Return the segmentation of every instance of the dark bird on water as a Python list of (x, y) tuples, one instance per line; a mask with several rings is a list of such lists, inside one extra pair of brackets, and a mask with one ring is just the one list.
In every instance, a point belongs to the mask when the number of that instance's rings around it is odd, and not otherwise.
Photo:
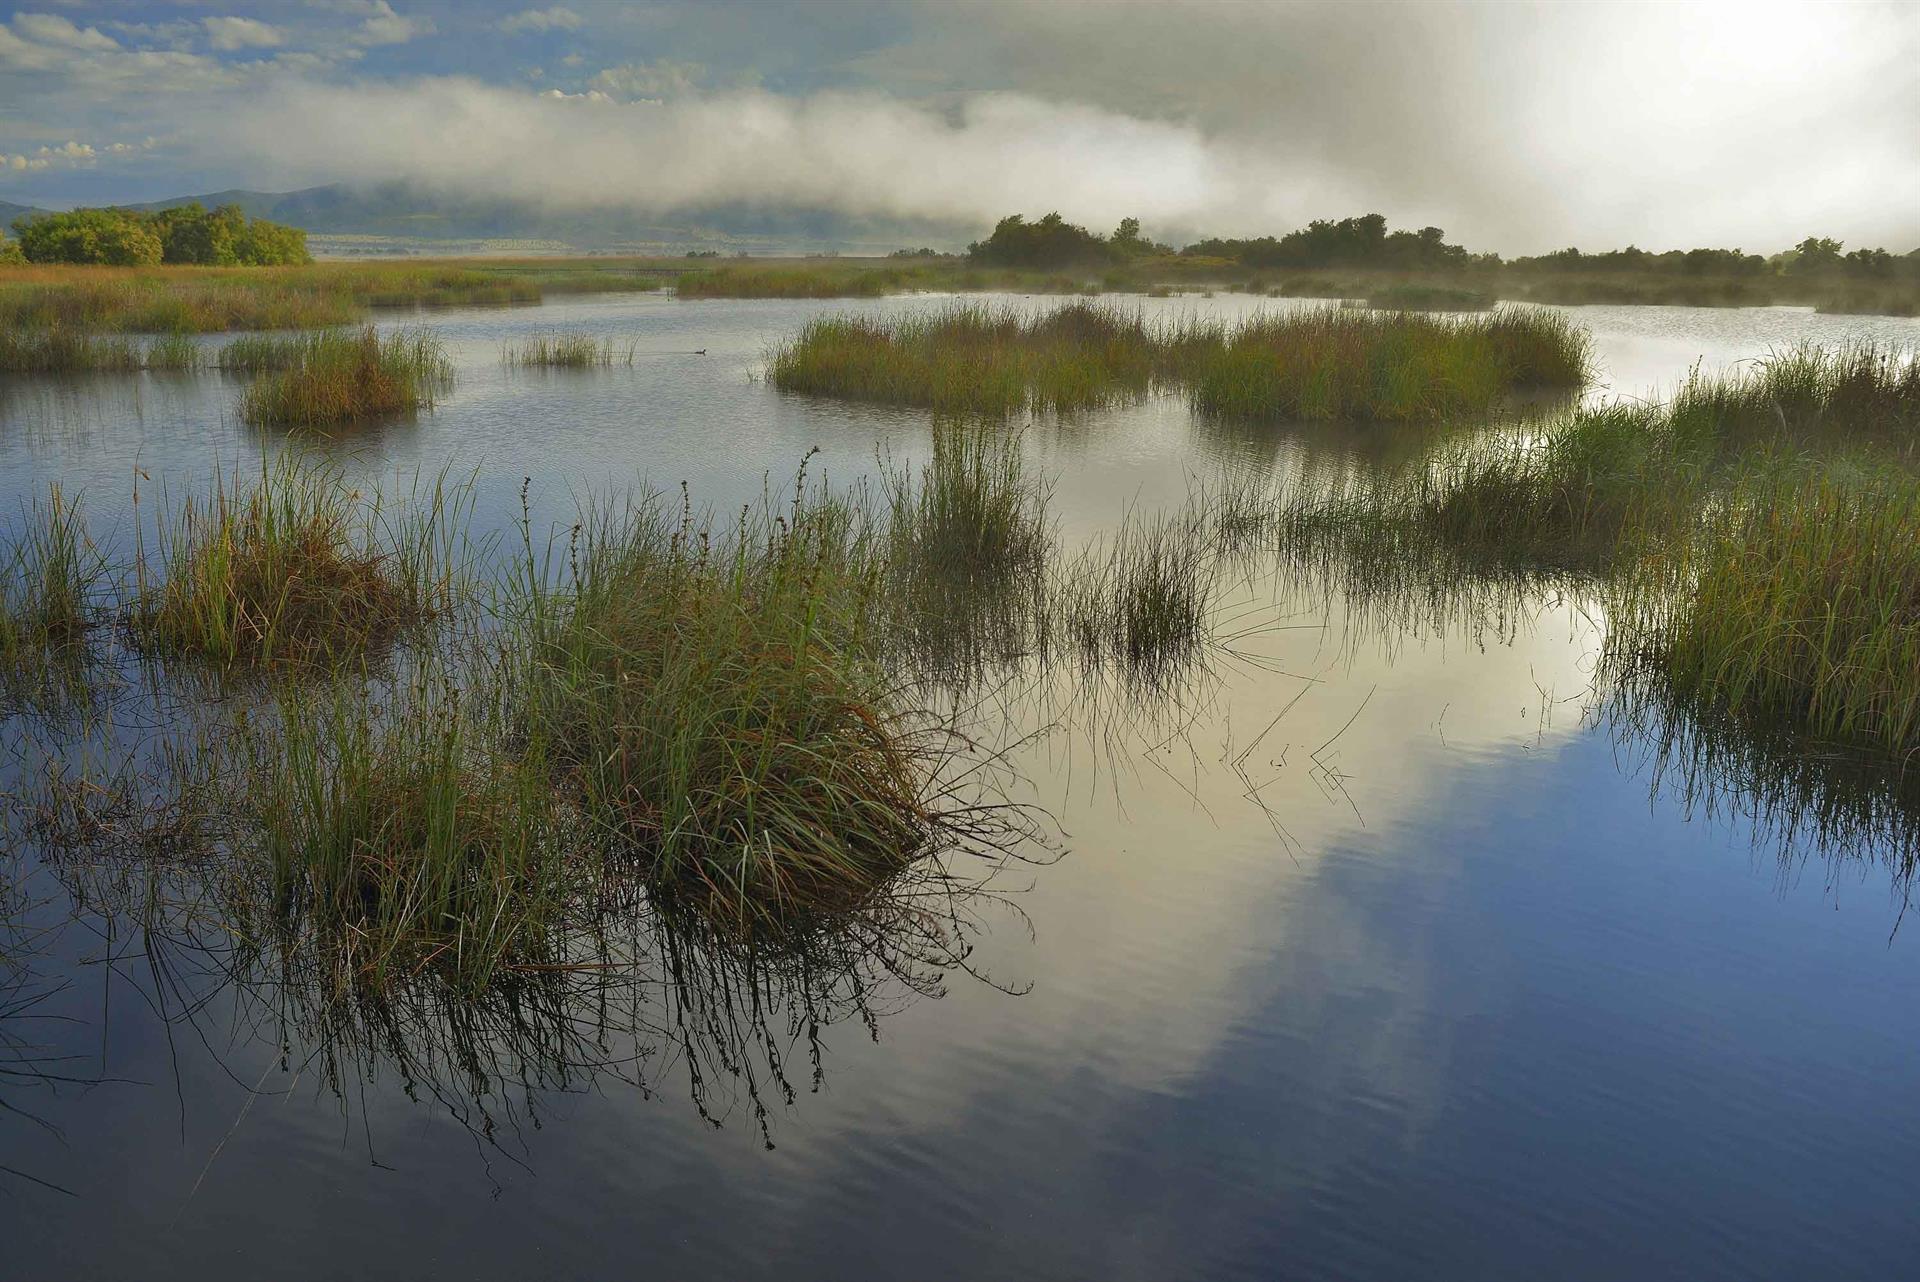
[(707, 355), (707, 349), (697, 349), (692, 354), (703, 356)]

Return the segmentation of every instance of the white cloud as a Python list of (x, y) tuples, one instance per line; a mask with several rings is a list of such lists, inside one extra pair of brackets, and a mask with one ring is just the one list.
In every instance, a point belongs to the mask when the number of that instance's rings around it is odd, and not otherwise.
[(434, 32), (436, 27), (431, 19), (407, 17), (396, 12), (388, 0), (371, 0), (367, 5), (355, 7), (369, 15), (362, 21), (354, 37), (357, 42), (368, 45), (386, 45), (403, 43)]
[(30, 153), (0, 154), (0, 167), (18, 172), (57, 169), (91, 168), (103, 157), (127, 157), (150, 149), (156, 144), (154, 139), (148, 138), (139, 143), (111, 143), (96, 149), (93, 145), (72, 139), (57, 145), (43, 145)]
[(18, 14), (10, 27), (0, 26), (0, 66), (14, 71), (48, 73), (52, 87), (88, 99), (90, 105), (110, 100), (117, 92), (140, 95), (142, 114), (150, 117), (155, 107), (150, 96), (159, 93), (193, 93), (244, 83), (245, 75), (213, 58), (176, 49), (128, 49), (93, 28), (82, 29), (54, 15)]
[(143, 23), (123, 21), (109, 21), (102, 25), (126, 39), (178, 49), (185, 49), (195, 43), (206, 33), (200, 22), (184, 19), (178, 19), (160, 23)]
[(286, 42), (281, 30), (266, 22), (239, 16), (210, 16), (202, 20), (209, 42), (214, 49), (222, 51), (278, 47)]
[(619, 102), (603, 91), (525, 93), (459, 77), (393, 85), (291, 84), (253, 111), (210, 116), (192, 130), (213, 151), (272, 171), (277, 182), (404, 178), (555, 203), (668, 209), (739, 200), (781, 202), (867, 214), (987, 221), (1012, 209), (1054, 209), (1103, 226), (1131, 213), (1161, 224), (1195, 220), (1216, 209), (1238, 209), (1268, 216), (1270, 193), (1283, 188), (1283, 175), (1232, 149), (1218, 148), (1192, 128), (1018, 95), (985, 95), (966, 101), (956, 113), (923, 109), (876, 95), (825, 94), (801, 99), (747, 92), (649, 105)]
[(0, 25), (0, 65), (19, 71), (43, 71), (55, 69), (70, 61), (73, 56), (71, 52), (52, 48), (22, 40), (6, 27)]
[(81, 28), (63, 16), (40, 13), (17, 13), (11, 22), (14, 34), (38, 44), (91, 52), (120, 50), (121, 45), (95, 27)]
[(510, 33), (527, 31), (534, 32), (545, 32), (558, 30), (575, 31), (584, 26), (584, 19), (574, 11), (563, 6), (554, 6), (544, 9), (527, 9), (511, 15), (499, 21), (497, 25), (499, 30)]

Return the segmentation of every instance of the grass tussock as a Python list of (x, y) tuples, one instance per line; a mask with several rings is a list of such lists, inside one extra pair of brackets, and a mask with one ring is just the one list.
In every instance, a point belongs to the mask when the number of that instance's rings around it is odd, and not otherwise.
[(0, 329), (0, 373), (70, 373), (135, 371), (145, 367), (144, 355), (136, 343), (121, 336), (101, 335), (62, 327), (42, 330)]
[(1284, 514), (1283, 542), (1295, 550), (1391, 542), (1406, 552), (1429, 544), (1484, 567), (1608, 570), (1691, 536), (1715, 495), (1724, 495), (1757, 466), (1802, 474), (1825, 458), (1870, 445), (1897, 456), (1905, 454), (1920, 417), (1920, 368), (1898, 350), (1869, 344), (1830, 349), (1798, 347), (1726, 376), (1693, 375), (1664, 404), (1618, 403), (1573, 410), (1530, 435), (1470, 442), (1408, 467), (1330, 493), (1298, 496)]
[(1579, 386), (1589, 374), (1586, 334), (1551, 312), (1508, 310), (1478, 319), (1320, 309), (1257, 316), (1235, 324), (1185, 320), (1150, 326), (1139, 314), (1099, 305), (1071, 304), (1044, 313), (970, 305), (896, 318), (839, 317), (816, 320), (769, 355), (768, 378), (783, 390), (965, 413), (1065, 412), (1108, 405), (1144, 395), (1159, 385), (1185, 385), (1196, 408), (1211, 415), (1268, 420), (1359, 419), (1426, 421), (1487, 412), (1506, 394), (1522, 388)]
[(320, 340), (321, 334), (287, 335), (250, 334), (233, 339), (222, 345), (213, 361), (214, 366), (221, 371), (238, 374), (253, 374), (285, 370), (299, 364)]
[(994, 426), (936, 422), (929, 459), (917, 471), (882, 463), (884, 542), (888, 562), (886, 600), (892, 636), (889, 653), (946, 690), (973, 686), (989, 672), (1003, 671), (1040, 646), (1055, 555), (1054, 525), (1048, 510), (1051, 486), (1028, 470), (1019, 435)]
[(1830, 290), (1816, 299), (1815, 308), (1820, 314), (1882, 315), (1904, 317), (1920, 316), (1920, 285), (1894, 283), (1858, 283)]
[(1482, 568), (1599, 569), (1617, 560), (1633, 532), (1669, 527), (1676, 514), (1690, 511), (1697, 494), (1694, 462), (1677, 450), (1656, 409), (1616, 404), (1575, 412), (1531, 439), (1477, 442), (1446, 451), (1414, 468), (1374, 479), (1290, 513), (1285, 537), (1297, 547), (1329, 538), (1349, 543), (1388, 536), (1404, 546), (1431, 543)]
[(593, 872), (535, 760), (504, 751), (492, 709), (463, 694), (441, 672), (420, 673), (385, 701), (342, 687), (284, 687), (270, 717), (248, 721), (224, 757), (232, 807), (244, 821), (237, 854), (261, 879), (270, 917), (294, 937), (322, 942), (343, 982), (372, 990), (429, 968), (459, 991), (479, 991), (511, 966), (552, 961), (551, 942), (574, 892)]
[(1507, 394), (1529, 388), (1582, 386), (1591, 372), (1588, 336), (1565, 318), (1546, 311), (1503, 309), (1485, 317), (1451, 318), (1403, 312), (1373, 313), (1351, 309), (1311, 309), (1252, 317), (1195, 352), (1186, 379), (1192, 404), (1202, 413), (1231, 418), (1275, 420), (1358, 420), (1430, 422), (1487, 414)]
[(21, 693), (55, 670), (67, 667), (84, 645), (109, 569), (106, 559), (88, 536), (79, 503), (67, 499), (56, 482), (43, 500), (34, 499), (4, 531), (4, 545), (0, 545), (0, 692)]
[(1053, 548), (1047, 484), (1027, 471), (1018, 434), (940, 422), (934, 428), (931, 457), (916, 477), (905, 469), (888, 469), (883, 478), (888, 503), (890, 568), (895, 581), (910, 594), (922, 593), (946, 597), (996, 593), (1011, 584), (1040, 582), (1047, 573)]
[(404, 512), (390, 512), (378, 496), (364, 493), (331, 468), (285, 460), (267, 464), (251, 487), (223, 477), (209, 497), (187, 500), (173, 516), (162, 516), (156, 568), (141, 553), (138, 569), (140, 588), (133, 609), (136, 634), (153, 651), (195, 655), (224, 666), (323, 661), (359, 654), (434, 616), (460, 594), (461, 565), (458, 544), (466, 491), (437, 482)]
[(255, 426), (311, 427), (349, 424), (407, 414), (433, 408), (436, 392), (452, 381), (452, 367), (436, 335), (428, 330), (396, 330), (383, 336), (370, 327), (359, 331), (327, 331), (279, 341), (277, 348), (249, 344), (248, 358), (269, 357), (278, 363), (246, 388), (241, 401), (241, 417)]
[(146, 369), (160, 371), (193, 372), (205, 365), (205, 355), (189, 334), (177, 333), (159, 337), (149, 342), (144, 353), (143, 364)]
[(884, 572), (881, 547), (847, 501), (806, 492), (784, 510), (765, 503), (721, 529), (653, 499), (624, 509), (600, 508), (583, 523), (568, 557), (570, 586), (558, 597), (535, 586), (524, 603), (529, 664), (522, 678), (529, 733), (544, 743), (567, 795), (656, 885), (742, 928), (851, 902), (963, 827), (967, 814), (941, 805), (938, 766), (953, 747), (941, 730), (923, 727), (874, 656), (870, 629)]
[(1629, 678), (1651, 678), (1678, 700), (1762, 724), (1786, 725), (1818, 738), (1866, 744), (1901, 757), (1920, 747), (1920, 487), (1908, 473), (1880, 469), (1859, 475), (1833, 466), (1809, 476), (1765, 477), (1737, 492), (1693, 544), (1670, 560), (1648, 566), (1623, 593), (1616, 622), (1618, 658)]
[(93, 334), (56, 328), (42, 331), (0, 331), (0, 372), (42, 374), (127, 373), (146, 371), (194, 372), (205, 365), (204, 353), (188, 334), (166, 334), (143, 344), (126, 336)]
[(1771, 441), (1802, 449), (1879, 439), (1902, 445), (1920, 423), (1920, 365), (1913, 352), (1890, 345), (1861, 341), (1830, 348), (1807, 344), (1769, 355), (1734, 376), (1717, 378), (1694, 375), (1682, 387), (1667, 411), (1678, 436), (1712, 444), (1722, 450)]
[(1055, 606), (1060, 636), (1090, 668), (1113, 667), (1127, 678), (1159, 686), (1184, 672), (1205, 653), (1210, 637), (1210, 618), (1219, 569), (1213, 534), (1198, 512), (1188, 510), (1146, 519), (1129, 515), (1113, 535), (1082, 552), (1063, 573)]
[(503, 350), (502, 361), (509, 366), (528, 368), (603, 368), (617, 365), (632, 366), (637, 346), (632, 340), (623, 345), (610, 338), (599, 338), (580, 332), (555, 332), (536, 336), (520, 344), (509, 345)]
[(826, 317), (812, 321), (794, 339), (773, 349), (768, 360), (768, 381), (787, 391), (926, 408), (940, 412), (1003, 415), (1026, 411), (1066, 412), (1100, 407), (1144, 394), (1152, 385), (1162, 345), (1139, 316), (1099, 305), (1073, 304), (1033, 315), (1016, 308), (968, 305), (894, 318)]

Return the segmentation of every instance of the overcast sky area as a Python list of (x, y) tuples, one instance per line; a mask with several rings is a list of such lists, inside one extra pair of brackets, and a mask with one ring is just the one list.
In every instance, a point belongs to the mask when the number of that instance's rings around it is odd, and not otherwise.
[(1379, 211), (1397, 226), (1439, 225), (1468, 247), (1517, 254), (1561, 248), (1733, 246), (1770, 253), (1814, 233), (1903, 252), (1920, 246), (1920, 3), (1484, 4), (1273, 3), (1266, 0), (823, 0), (791, 4), (714, 0), (528, 6), (471, 0), (307, 0), (132, 3), (36, 0), (0, 25), (0, 200), (52, 206), (144, 200), (236, 187), (275, 191), (330, 182), (411, 178), (460, 191), (512, 195), (566, 207), (628, 205), (659, 212), (737, 202), (988, 225), (1001, 213), (1055, 210), (1104, 230), (1129, 214), (1163, 237), (1279, 233), (1315, 218)]

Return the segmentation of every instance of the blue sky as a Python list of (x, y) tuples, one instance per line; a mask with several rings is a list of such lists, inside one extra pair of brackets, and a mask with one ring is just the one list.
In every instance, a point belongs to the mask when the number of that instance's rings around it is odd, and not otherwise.
[(40, 1), (0, 11), (0, 200), (53, 205), (143, 199), (237, 186), (265, 189), (409, 176), (441, 186), (577, 206), (624, 204), (660, 211), (739, 201), (984, 223), (999, 212), (1055, 208), (1103, 227), (1132, 212), (1162, 234), (1280, 231), (1309, 217), (1379, 210), (1399, 224), (1437, 223), (1474, 246), (1521, 253), (1568, 244), (1732, 244), (1768, 252), (1814, 232), (1906, 250), (1920, 244), (1920, 11), (1912, 2), (1684, 4), (1286, 3), (1257, 0), (715, 0), (543, 5), (395, 0)]

